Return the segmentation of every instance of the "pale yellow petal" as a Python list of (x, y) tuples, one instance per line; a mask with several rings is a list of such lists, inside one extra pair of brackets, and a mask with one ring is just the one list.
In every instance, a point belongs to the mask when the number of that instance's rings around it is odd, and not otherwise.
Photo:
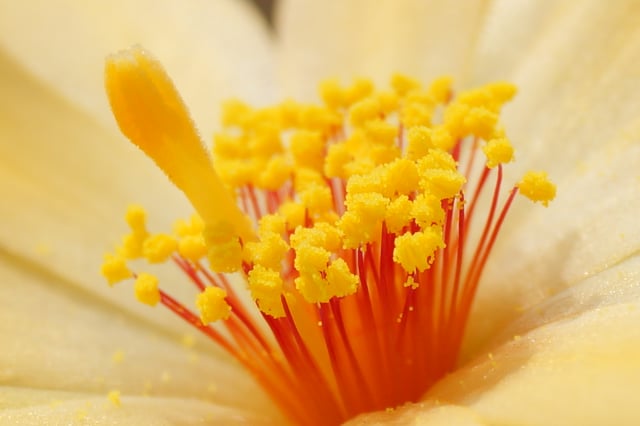
[(248, 2), (233, 0), (196, 0), (184, 2), (179, 0), (101, 1), (82, 2), (71, 0), (48, 2), (29, 1), (17, 2), (8, 0), (0, 2), (0, 46), (16, 58), (37, 77), (57, 88), (74, 103), (92, 113), (105, 123), (113, 123), (103, 91), (104, 58), (108, 54), (137, 43), (144, 45), (162, 61), (179, 88), (207, 138), (217, 121), (216, 109), (221, 99), (234, 95), (256, 102), (268, 97), (273, 85), (273, 70), (270, 39), (266, 25)]
[[(604, 424), (631, 425), (640, 422), (640, 412), (637, 405), (637, 385), (640, 381), (640, 328), (636, 327), (640, 319), (640, 257), (635, 257), (568, 290), (530, 310), (499, 337), (503, 341), (442, 381), (426, 395), (424, 403), (411, 405), (399, 414), (406, 417), (429, 418), (428, 411), (438, 404), (459, 406), (476, 414), (477, 418), (488, 424), (546, 425), (551, 424), (599, 425)], [(444, 420), (439, 424), (451, 424)], [(414, 424), (432, 424), (427, 422)]]
[(315, 95), (315, 83), (329, 77), (350, 79), (356, 76), (366, 76), (385, 84), (392, 72), (409, 73), (426, 81), (444, 74), (451, 75), (458, 80), (462, 80), (466, 74), (469, 58), (475, 42), (475, 35), (483, 20), (487, 2), (482, 0), (459, 2), (450, 1), (390, 0), (375, 2), (360, 0), (343, 1), (339, 0), (315, 1), (294, 0), (282, 2), (276, 21), (280, 43), (278, 53), (281, 81), (286, 93), (295, 96), (310, 97)]
[[(122, 137), (106, 130), (86, 115), (28, 77), (13, 62), (0, 55), (1, 89), (3, 95), (0, 99), (0, 162), (0, 187), (1, 247), (13, 255), (33, 262), (77, 285), (145, 315), (157, 321), (155, 312), (136, 303), (126, 287), (114, 291), (108, 287), (99, 273), (103, 252), (112, 250), (127, 230), (123, 213), (127, 205), (136, 201), (154, 213), (149, 217), (151, 231), (169, 231), (172, 221), (179, 215), (188, 216), (193, 211), (184, 198), (144, 155)], [(166, 275), (168, 281), (175, 281), (177, 294), (188, 294), (188, 300), (192, 300), (191, 288), (173, 275)]]
[(211, 423), (228, 425), (245, 424), (259, 425), (276, 424), (260, 413), (255, 411), (240, 410), (199, 400), (183, 398), (139, 397), (121, 394), (120, 405), (116, 406), (106, 394), (75, 393), (47, 390), (0, 387), (0, 423), (6, 426), (17, 425), (24, 426), (73, 424), (92, 425), (140, 425), (159, 426), (205, 424)]
[[(503, 240), (492, 255), (476, 303), (475, 317), (480, 320), (470, 330), (473, 340), (482, 340), (527, 308), (589, 276), (611, 267), (640, 252), (640, 230), (636, 212), (640, 211), (640, 173), (637, 167), (640, 162), (640, 144), (635, 143), (617, 151), (600, 150), (585, 159), (583, 171), (559, 181), (557, 199), (546, 209), (534, 208), (525, 200), (519, 200), (520, 211), (514, 211), (515, 215), (502, 234)], [(533, 211), (527, 215), (526, 209)]]
[(571, 13), (575, 13), (582, 3), (577, 3), (572, 0), (493, 0), (488, 7), (485, 20), (478, 34), (473, 57), (473, 65), (472, 74), (475, 83), (491, 81), (497, 78), (510, 77), (521, 64), (532, 59), (531, 52), (548, 31), (558, 25)]
[[(594, 1), (562, 3), (548, 8), (541, 6), (533, 8), (549, 10), (543, 17), (536, 18), (541, 12), (532, 13), (534, 23), (530, 25), (526, 20), (522, 27), (536, 33), (534, 42), (514, 45), (526, 52), (517, 61), (512, 59), (505, 49), (506, 61), (515, 63), (502, 69), (499, 53), (494, 56), (478, 55), (478, 67), (487, 69), (477, 71), (476, 80), (509, 79), (519, 86), (519, 94), (507, 110), (505, 116), (506, 129), (517, 146), (517, 167), (528, 168), (534, 165), (545, 168), (558, 180), (579, 170), (585, 158), (597, 150), (614, 151), (626, 148), (625, 144), (638, 140), (637, 128), (639, 118), (640, 98), (634, 95), (640, 82), (640, 27), (639, 23), (640, 3), (634, 0), (623, 0), (613, 3)], [(503, 29), (502, 24), (517, 19), (503, 12), (485, 31), (497, 32)], [(505, 32), (502, 46), (510, 43), (509, 32)], [(536, 21), (545, 21), (538, 28)], [(547, 2), (533, 2), (542, 6)], [(520, 10), (512, 6), (513, 13)]]
[[(517, 147), (517, 163), (508, 171), (516, 176), (526, 168), (546, 169), (558, 185), (558, 196), (548, 209), (533, 208), (524, 200), (520, 201), (509, 218), (481, 286), (476, 312), (482, 326), (476, 324), (470, 331), (471, 340), (481, 341), (526, 308), (597, 272), (612, 266), (640, 251), (640, 227), (635, 214), (640, 207), (640, 173), (637, 166), (640, 162), (640, 98), (633, 96), (640, 84), (640, 28), (637, 24), (638, 3), (622, 1), (617, 3), (585, 2), (579, 7), (560, 8), (541, 34), (539, 40), (513, 74), (520, 87), (520, 94), (508, 108), (507, 128)], [(482, 314), (490, 311), (492, 316)]]
[(7, 386), (104, 394), (115, 389), (127, 395), (143, 395), (199, 399), (239, 409), (260, 412), (268, 416), (275, 416), (273, 406), (251, 378), (238, 367), (211, 342), (201, 339), (189, 327), (183, 327), (183, 332), (195, 337), (193, 346), (181, 344), (183, 335), (166, 330), (160, 330), (145, 321), (70, 285), (62, 279), (30, 265), (18, 265), (14, 259), (0, 259), (0, 300), (4, 301), (0, 316), (0, 382)]

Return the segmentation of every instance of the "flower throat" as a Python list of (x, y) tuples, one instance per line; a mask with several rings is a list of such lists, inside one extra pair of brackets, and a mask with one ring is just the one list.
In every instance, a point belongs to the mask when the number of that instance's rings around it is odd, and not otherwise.
[[(320, 84), (321, 106), (287, 101), (272, 107), (256, 109), (236, 100), (223, 105), (222, 132), (214, 135), (213, 160), (202, 144), (182, 100), (159, 63), (138, 47), (107, 58), (106, 87), (113, 112), (122, 132), (149, 156), (187, 197), (197, 213), (187, 220), (178, 220), (172, 233), (148, 232), (143, 208), (131, 206), (125, 215), (130, 231), (113, 253), (107, 254), (101, 271), (110, 284), (132, 279), (137, 299), (151, 306), (160, 303), (210, 338), (248, 370), (294, 425), (338, 424), (364, 412), (390, 408), (418, 399), (435, 383), (454, 368), (478, 283), (510, 206), (518, 192), (545, 205), (555, 197), (555, 187), (542, 172), (528, 172), (515, 187), (503, 188), (503, 164), (513, 161), (513, 149), (499, 121), (500, 108), (515, 95), (515, 86), (498, 82), (453, 96), (450, 79), (440, 78), (426, 88), (407, 76), (395, 75), (388, 91), (377, 91), (369, 80), (359, 80), (346, 88), (331, 80)], [(195, 305), (185, 304), (168, 294), (159, 275), (135, 271), (142, 261), (142, 270), (155, 263), (172, 263), (184, 272), (185, 281), (194, 287)], [(250, 292), (250, 304), (241, 295)], [(487, 203), (478, 203), (484, 193)]]

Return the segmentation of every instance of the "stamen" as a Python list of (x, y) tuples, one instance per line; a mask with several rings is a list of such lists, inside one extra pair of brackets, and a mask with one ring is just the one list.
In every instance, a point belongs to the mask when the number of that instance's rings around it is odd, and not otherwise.
[[(154, 160), (191, 202), (198, 214), (176, 223), (173, 233), (150, 233), (146, 226), (146, 214), (141, 207), (131, 207), (125, 216), (130, 230), (114, 253), (106, 255), (102, 271), (110, 285), (133, 278), (136, 298), (152, 307), (158, 302), (214, 341), (245, 367), (295, 425), (337, 425), (362, 412), (391, 408), (417, 399), (455, 367), (479, 281), (517, 192), (545, 205), (555, 197), (555, 187), (543, 172), (528, 172), (515, 188), (504, 188), (503, 166), (514, 160), (514, 150), (500, 123), (500, 110), (515, 94), (514, 86), (498, 82), (454, 96), (449, 78), (438, 79), (425, 90), (416, 80), (398, 74), (391, 79), (391, 90), (378, 91), (364, 78), (345, 88), (333, 80), (321, 84), (320, 93), (324, 106), (304, 105), (291, 101), (259, 110), (235, 100), (224, 105), (223, 130), (214, 136), (213, 161), (201, 141), (178, 94), (160, 64), (137, 47), (107, 60), (106, 85), (114, 114), (124, 134)], [(146, 262), (149, 268), (166, 261), (178, 267), (194, 288), (196, 311), (169, 295), (159, 274), (134, 273), (138, 262)], [(245, 302), (242, 292), (247, 290), (252, 302)], [(234, 282), (229, 273), (235, 272), (242, 282)], [(469, 237), (478, 229), (478, 239)]]

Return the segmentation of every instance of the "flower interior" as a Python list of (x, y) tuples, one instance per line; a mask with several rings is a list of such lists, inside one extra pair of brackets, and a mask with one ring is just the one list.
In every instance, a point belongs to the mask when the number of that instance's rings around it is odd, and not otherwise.
[[(139, 47), (109, 57), (106, 66), (106, 88), (114, 115), (123, 133), (161, 168), (190, 201), (196, 212), (189, 220), (178, 220), (172, 233), (150, 233), (143, 208), (131, 206), (125, 216), (131, 231), (113, 252), (105, 256), (102, 272), (110, 284), (131, 279), (137, 299), (148, 305), (163, 305), (220, 346), (251, 373), (291, 422), (302, 425), (338, 424), (360, 413), (394, 407), (420, 398), (433, 384), (454, 369), (478, 284), (504, 220), (517, 193), (545, 205), (555, 197), (555, 187), (543, 172), (529, 172), (513, 188), (503, 186), (503, 164), (512, 162), (514, 150), (500, 123), (500, 108), (516, 94), (515, 86), (497, 82), (453, 96), (450, 78), (439, 78), (427, 87), (404, 75), (392, 76), (389, 90), (376, 90), (370, 80), (358, 80), (348, 87), (329, 80), (320, 85), (321, 105), (304, 104), (289, 100), (268, 108), (254, 108), (238, 100), (223, 105), (222, 131), (214, 136), (212, 155), (205, 148), (180, 97), (161, 65)], [(144, 271), (152, 264), (170, 262), (184, 272), (185, 283), (194, 287), (195, 305), (181, 303), (164, 289), (162, 278)]]

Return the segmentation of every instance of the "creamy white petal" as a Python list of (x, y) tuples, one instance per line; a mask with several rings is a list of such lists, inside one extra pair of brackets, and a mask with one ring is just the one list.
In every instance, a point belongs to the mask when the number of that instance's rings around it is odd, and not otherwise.
[(539, 41), (543, 39), (546, 33), (559, 24), (584, 3), (579, 4), (571, 0), (493, 0), (489, 5), (482, 28), (478, 33), (473, 59), (472, 75), (475, 83), (479, 84), (499, 78), (511, 77), (517, 68), (523, 63), (531, 59), (530, 54)]
[(282, 85), (286, 94), (309, 98), (315, 94), (315, 83), (330, 76), (348, 80), (358, 76), (365, 76), (386, 84), (391, 73), (400, 71), (427, 80), (443, 74), (453, 75), (457, 80), (463, 80), (466, 74), (469, 58), (475, 43), (475, 35), (483, 20), (487, 2), (481, 0), (460, 2), (442, 1), (390, 0), (375, 2), (364, 0), (343, 1), (339, 0), (319, 1), (292, 0), (282, 2), (276, 21), (279, 39), (278, 55)]
[[(168, 230), (174, 217), (191, 215), (191, 209), (184, 198), (142, 153), (121, 137), (104, 129), (93, 120), (32, 79), (28, 79), (15, 64), (6, 58), (0, 57), (0, 69), (4, 78), (0, 81), (3, 95), (0, 101), (0, 156), (2, 163), (0, 170), (0, 215), (4, 223), (0, 228), (0, 247), (13, 255), (33, 261), (70, 281), (91, 291), (143, 313), (150, 311), (133, 301), (129, 288), (110, 290), (99, 273), (103, 252), (112, 250), (127, 230), (122, 217), (127, 204), (137, 202), (150, 210), (150, 230), (158, 232)], [(174, 293), (189, 295), (188, 303), (192, 303), (192, 289), (174, 275), (166, 275), (168, 281), (176, 282)], [(158, 315), (148, 314), (150, 318)]]
[(103, 75), (104, 57), (110, 53), (138, 43), (150, 50), (163, 62), (184, 96), (203, 132), (208, 137), (217, 122), (217, 106), (221, 99), (231, 96), (241, 96), (257, 102), (269, 96), (273, 80), (272, 48), (266, 25), (249, 3), (235, 0), (195, 0), (186, 2), (177, 0), (160, 0), (89, 2), (66, 0), (54, 2), (36, 1), (17, 2), (6, 0), (0, 3), (0, 46), (20, 61), (32, 73), (58, 89), (73, 102), (95, 115), (104, 123), (112, 123), (106, 98), (103, 94)]
[[(181, 335), (152, 326), (141, 318), (127, 313), (112, 304), (106, 303), (87, 292), (76, 289), (60, 278), (30, 265), (21, 265), (3, 258), (0, 262), (0, 299), (4, 307), (0, 312), (0, 382), (7, 386), (82, 392), (104, 393), (116, 389), (127, 395), (143, 395), (202, 399), (230, 407), (262, 413), (266, 416), (275, 415), (272, 405), (251, 378), (237, 366), (212, 343), (199, 339), (193, 347), (181, 345)], [(185, 327), (184, 332), (195, 336), (195, 332)]]
[[(517, 163), (508, 170), (516, 177), (525, 168), (546, 169), (558, 184), (558, 197), (548, 209), (533, 208), (524, 200), (520, 201), (508, 221), (482, 284), (476, 312), (478, 320), (470, 331), (472, 340), (481, 340), (522, 310), (593, 274), (619, 262), (640, 250), (640, 227), (634, 213), (640, 208), (640, 173), (637, 166), (640, 162), (640, 98), (633, 95), (640, 85), (640, 29), (637, 23), (640, 3), (620, 1), (612, 5), (599, 2), (583, 2), (580, 7), (567, 7), (547, 25), (525, 60), (517, 66), (512, 76), (520, 87), (520, 93), (508, 110), (506, 120), (507, 128), (517, 147)], [(489, 311), (495, 314), (490, 316), (481, 314)]]
[(265, 425), (278, 423), (270, 421), (258, 412), (249, 412), (198, 400), (182, 398), (140, 397), (120, 395), (120, 405), (118, 406), (108, 399), (107, 394), (75, 393), (45, 390), (0, 387), (1, 400), (0, 423), (7, 426), (78, 424), (89, 425), (145, 425), (156, 426), (207, 424), (211, 423), (228, 425), (245, 424)]
[[(427, 421), (432, 415), (428, 412), (439, 404), (459, 406), (458, 410), (452, 407), (445, 409), (468, 414), (467, 418), (473, 418), (469, 411), (474, 412), (481, 423), (530, 425), (563, 424), (597, 425), (604, 424), (637, 424), (640, 420), (636, 389), (640, 379), (640, 328), (636, 327), (640, 319), (640, 257), (634, 257), (562, 293), (527, 312), (501, 336), (503, 342), (443, 380), (426, 395), (425, 403), (412, 405), (401, 411), (401, 416), (418, 419), (413, 424), (434, 424)], [(440, 424), (449, 424), (445, 419)]]

